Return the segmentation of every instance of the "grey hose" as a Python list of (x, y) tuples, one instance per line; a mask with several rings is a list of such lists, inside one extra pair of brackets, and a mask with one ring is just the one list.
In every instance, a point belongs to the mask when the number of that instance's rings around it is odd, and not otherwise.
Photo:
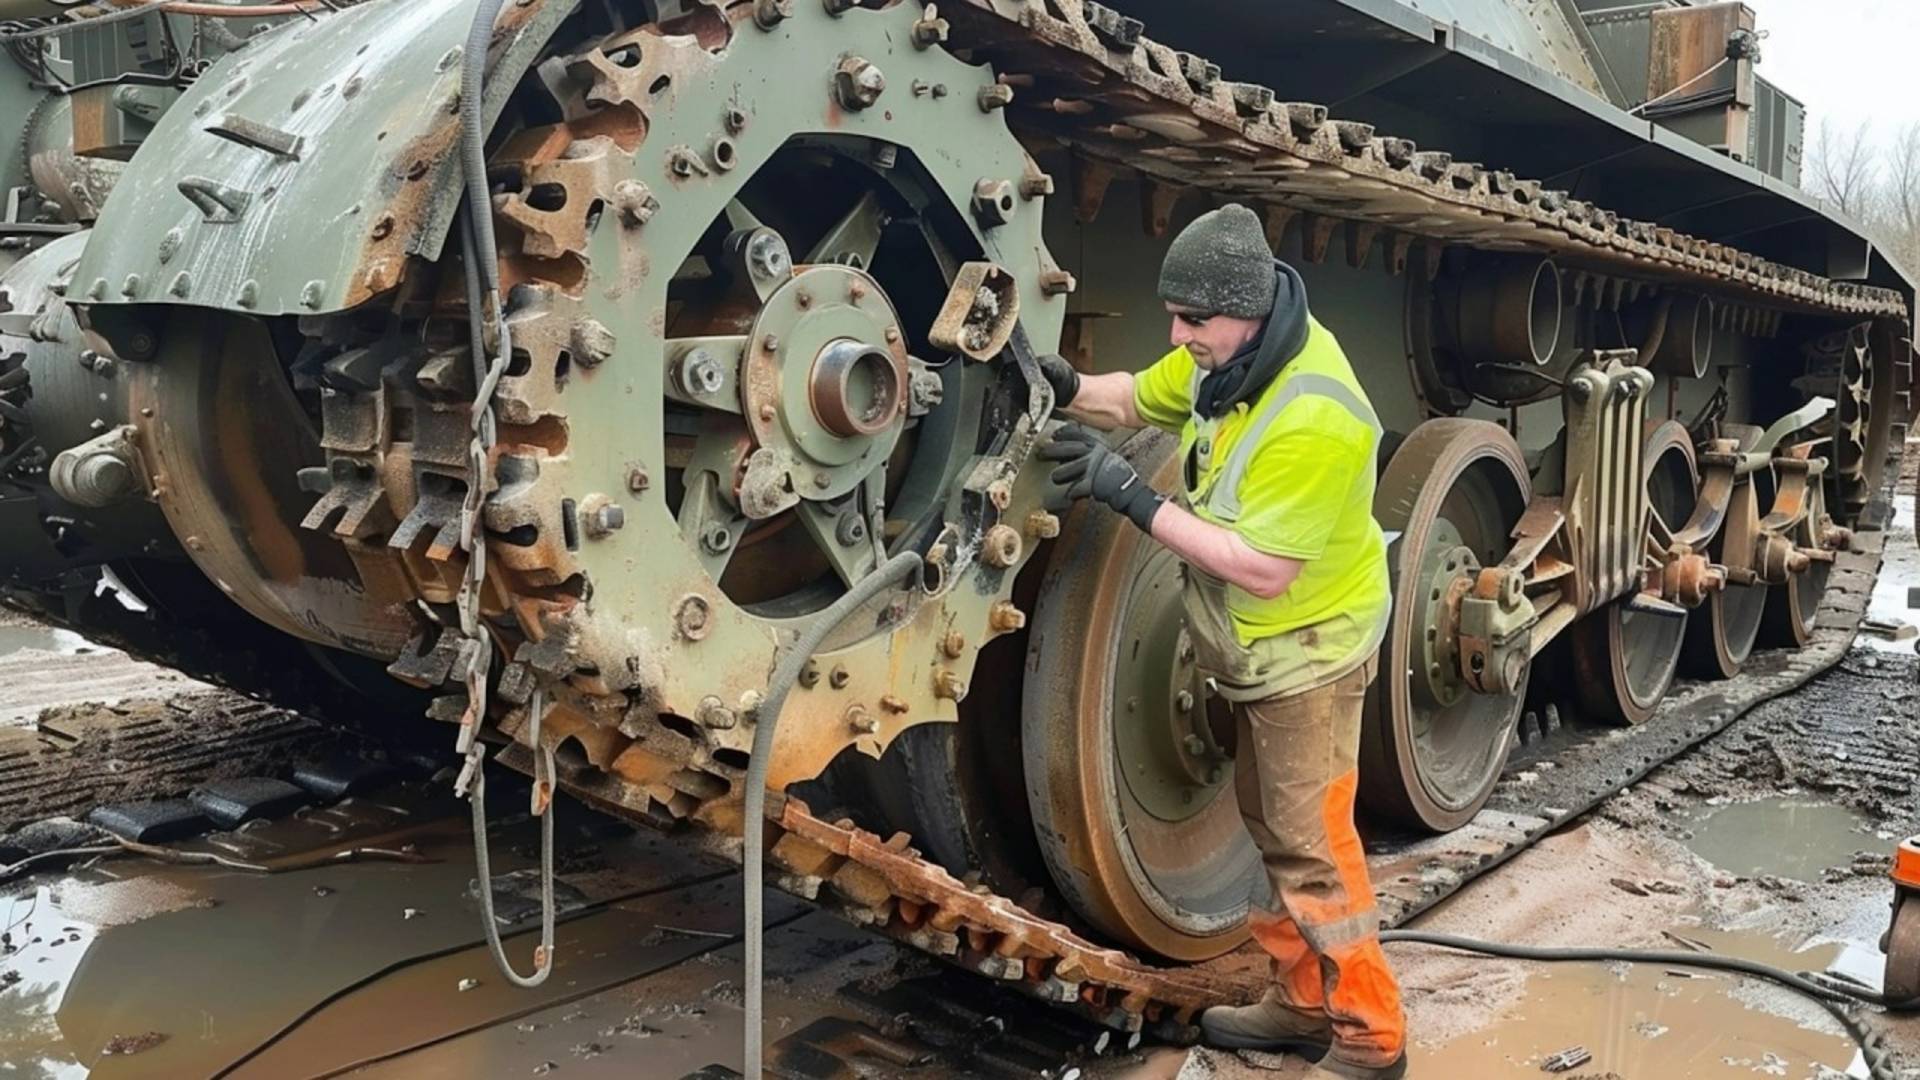
[[(492, 311), (500, 315), (497, 323), (498, 357), (511, 356), (510, 334), (501, 301), (497, 246), (486, 174), (484, 116), (485, 71), (488, 47), (493, 35), (495, 20), (505, 0), (479, 0), (462, 53), (462, 81), (459, 106), (462, 169), (468, 210), (467, 221), (476, 251), (467, 261), (471, 270), (477, 258), (481, 284)], [(469, 312), (470, 322), (484, 318), (484, 312)], [(478, 393), (475, 401), (485, 403), (490, 397), (490, 393)]]
[(1920, 1009), (1920, 1001), (1890, 1002), (1882, 995), (1867, 990), (1817, 983), (1801, 975), (1762, 963), (1741, 958), (1674, 950), (1642, 950), (1625, 948), (1525, 946), (1415, 930), (1390, 930), (1380, 933), (1380, 942), (1423, 944), (1515, 960), (1552, 962), (1583, 961), (1643, 963), (1724, 971), (1767, 980), (1805, 995), (1831, 1013), (1858, 1045), (1873, 1080), (1900, 1080), (1881, 1032), (1874, 1031), (1849, 1009), (1848, 1004), (1870, 1004), (1893, 1010)]
[(752, 1080), (762, 1077), (762, 1000), (764, 911), (763, 906), (763, 875), (766, 784), (776, 727), (788, 694), (808, 662), (827, 637), (863, 605), (892, 584), (919, 571), (923, 560), (917, 552), (906, 551), (892, 557), (863, 578), (818, 617), (776, 664), (766, 696), (755, 711), (756, 727), (745, 781), (742, 865), (744, 873), (745, 947), (745, 1020), (743, 1038), (746, 1076)]

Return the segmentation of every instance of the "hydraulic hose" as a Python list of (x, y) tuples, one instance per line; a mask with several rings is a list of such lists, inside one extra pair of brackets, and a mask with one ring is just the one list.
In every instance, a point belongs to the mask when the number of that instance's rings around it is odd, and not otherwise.
[(746, 1076), (755, 1080), (762, 1076), (762, 1003), (764, 910), (763, 905), (763, 878), (766, 784), (775, 733), (786, 698), (809, 660), (829, 635), (864, 604), (901, 579), (919, 572), (923, 560), (917, 552), (908, 551), (895, 555), (858, 582), (819, 616), (780, 659), (769, 682), (767, 694), (754, 712), (756, 725), (745, 782), (742, 862), (744, 879), (745, 1011), (743, 1038)]
[(1415, 930), (1390, 930), (1380, 933), (1380, 942), (1422, 944), (1508, 959), (1547, 962), (1587, 961), (1643, 963), (1705, 969), (1739, 974), (1774, 982), (1812, 999), (1830, 1013), (1857, 1044), (1873, 1080), (1900, 1080), (1881, 1033), (1869, 1028), (1847, 1005), (1873, 1005), (1892, 1011), (1920, 1010), (1920, 1000), (1890, 1001), (1881, 994), (1837, 984), (1823, 984), (1783, 969), (1741, 958), (1675, 950), (1646, 950), (1625, 948), (1525, 946)]

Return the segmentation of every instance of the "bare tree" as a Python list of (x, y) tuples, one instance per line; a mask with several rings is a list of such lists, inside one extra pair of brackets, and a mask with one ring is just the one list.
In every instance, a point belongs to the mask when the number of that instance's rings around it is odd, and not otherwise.
[(1844, 212), (1858, 216), (1867, 213), (1872, 202), (1880, 163), (1871, 140), (1871, 123), (1865, 122), (1848, 132), (1837, 132), (1829, 119), (1822, 119), (1817, 128), (1814, 142), (1807, 155), (1806, 186), (1811, 193), (1832, 203)]
[(1902, 128), (1883, 154), (1886, 170), (1881, 197), (1867, 215), (1880, 243), (1907, 266), (1920, 265), (1920, 205), (1920, 123), (1910, 123)]

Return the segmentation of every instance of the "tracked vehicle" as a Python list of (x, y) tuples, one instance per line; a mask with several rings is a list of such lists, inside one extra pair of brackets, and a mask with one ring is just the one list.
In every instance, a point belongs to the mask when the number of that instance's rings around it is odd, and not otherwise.
[[(781, 884), (923, 948), (1124, 1026), (1186, 1019), (1227, 985), (1199, 963), (1235, 948), (1259, 873), (1230, 796), (1234, 750), (1183, 637), (1176, 561), (1106, 515), (1051, 516), (1035, 446), (1052, 421), (1035, 357), (1058, 351), (1089, 370), (1144, 367), (1164, 349), (1154, 284), (1162, 238), (1212, 201), (1255, 205), (1359, 371), (1387, 428), (1376, 513), (1390, 534), (1395, 606), (1363, 746), (1363, 807), (1378, 829), (1442, 832), (1470, 822), (1493, 788), (1529, 706), (1626, 726), (1648, 720), (1676, 674), (1734, 679), (1756, 645), (1805, 643), (1835, 555), (1845, 550), (1908, 420), (1910, 282), (1850, 223), (1797, 192), (1798, 106), (1756, 76), (1753, 13), (1741, 5), (1449, 2), (1440, 16), (1401, 2), (910, 0), (511, 0), (493, 26), (478, 105), (460, 99), (471, 0), (376, 0), (196, 33), (191, 14), (154, 14), (10, 43), (23, 68), (4, 93), (26, 135), (0, 292), (0, 548), (15, 600), (107, 628), (130, 618), (94, 594), (97, 577), (145, 607), (150, 652), (191, 651), (225, 680), (266, 689), (304, 672), (382, 696), (393, 681), (523, 770), (550, 752), (566, 790), (627, 816), (678, 825), (739, 855), (744, 782), (768, 697), (785, 697), (767, 768), (767, 857)], [(770, 682), (795, 640), (903, 551), (921, 566), (836, 623), (787, 688)], [(1142, 434), (1125, 448), (1164, 489), (1177, 473), (1170, 441)], [(477, 118), (484, 166), (463, 163), (462, 106)]]

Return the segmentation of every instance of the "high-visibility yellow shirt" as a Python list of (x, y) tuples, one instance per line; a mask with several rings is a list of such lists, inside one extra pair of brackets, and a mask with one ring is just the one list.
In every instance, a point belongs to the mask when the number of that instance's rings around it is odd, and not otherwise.
[[(1227, 607), (1242, 645), (1318, 626), (1325, 632), (1300, 635), (1314, 664), (1346, 668), (1370, 657), (1384, 632), (1391, 601), (1384, 534), (1372, 516), (1379, 435), (1369, 401), (1336, 339), (1312, 318), (1306, 343), (1255, 402), (1241, 402), (1213, 422), (1198, 419), (1191, 410), (1197, 368), (1185, 347), (1175, 349), (1135, 378), (1135, 405), (1144, 421), (1180, 435), (1183, 475), (1190, 508), (1202, 518), (1232, 529), (1254, 550), (1303, 562), (1299, 576), (1281, 596), (1266, 600), (1229, 584)], [(1214, 491), (1242, 439), (1267, 407), (1284, 399), (1252, 449), (1236, 488), (1238, 515), (1217, 514), (1218, 494)], [(1326, 379), (1351, 392), (1341, 400), (1306, 387), (1327, 388)]]

